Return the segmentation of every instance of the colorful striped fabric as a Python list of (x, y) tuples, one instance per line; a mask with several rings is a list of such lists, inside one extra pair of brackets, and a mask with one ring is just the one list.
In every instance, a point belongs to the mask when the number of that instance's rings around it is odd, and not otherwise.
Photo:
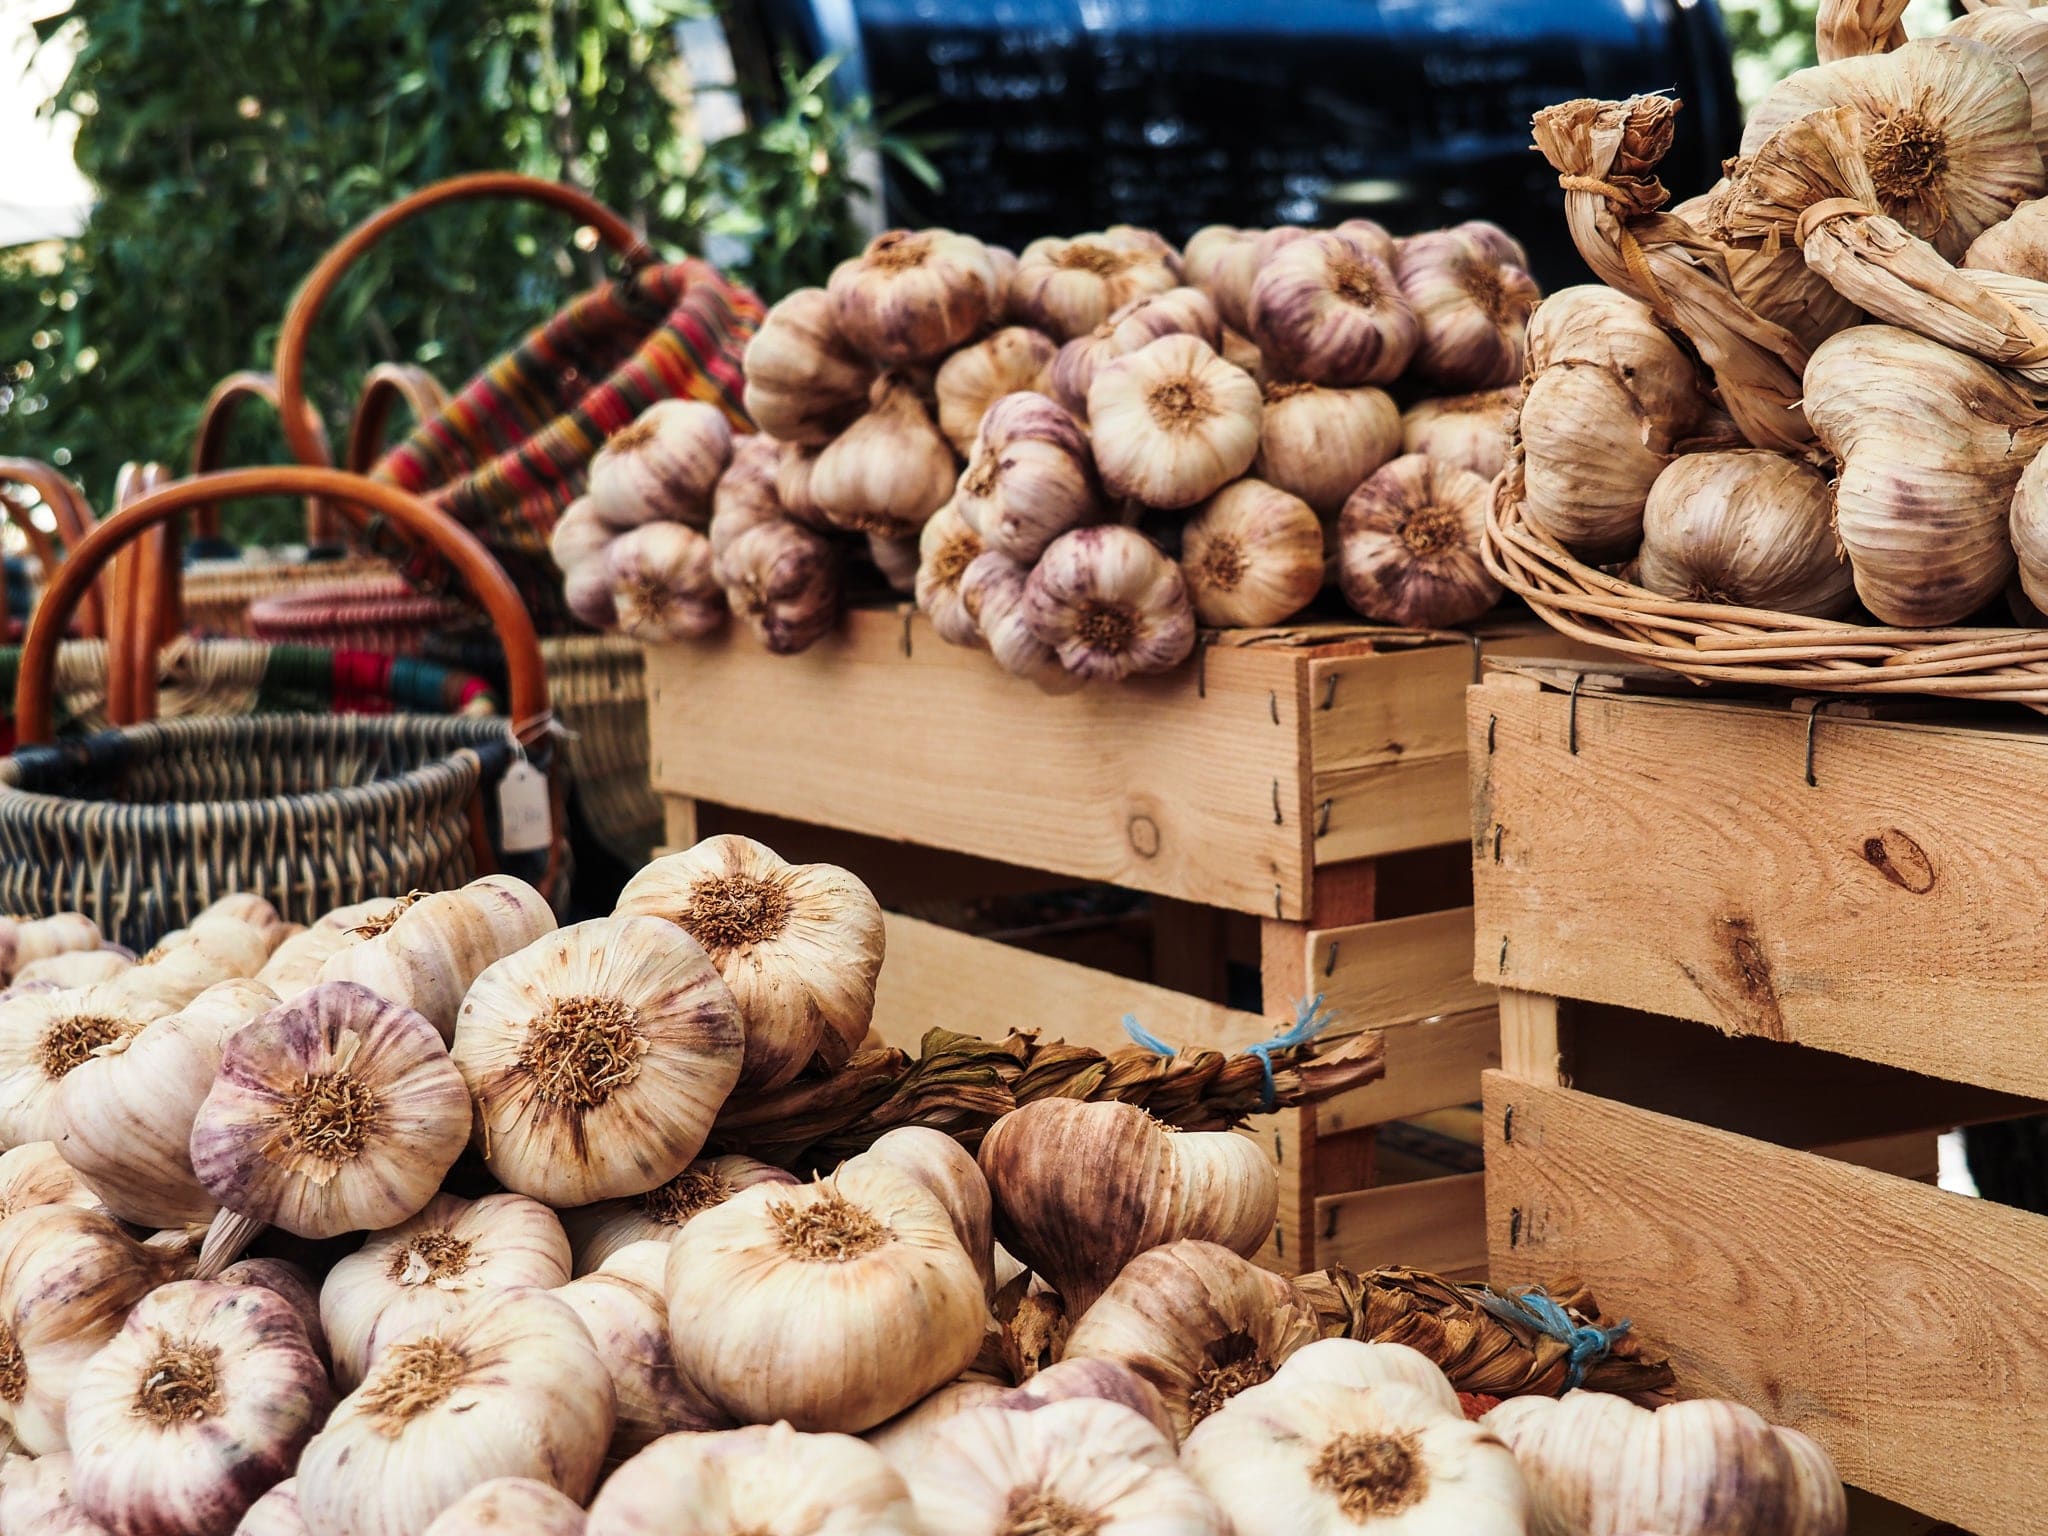
[(745, 423), (741, 357), (764, 312), (757, 297), (695, 260), (646, 266), (580, 297), (459, 392), (436, 418), (424, 423), (380, 460), (373, 474), (431, 499), (483, 539), (518, 585), (543, 635), (576, 629), (564, 608), (559, 577), (545, 549), (558, 515), (580, 493), (589, 460), (603, 442), (656, 400), (687, 397), (716, 403), (737, 423)]

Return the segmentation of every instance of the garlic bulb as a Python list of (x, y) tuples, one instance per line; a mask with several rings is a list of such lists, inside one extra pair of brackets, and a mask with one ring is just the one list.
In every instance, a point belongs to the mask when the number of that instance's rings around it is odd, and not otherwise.
[(876, 369), (840, 332), (827, 291), (819, 288), (798, 288), (770, 307), (743, 358), (745, 411), (764, 433), (784, 442), (823, 444), (843, 430), (863, 409)]
[(1180, 334), (1196, 336), (1213, 349), (1221, 344), (1221, 326), (1213, 300), (1196, 288), (1181, 287), (1133, 300), (1109, 316), (1100, 326), (1062, 345), (1048, 370), (1045, 391), (1076, 416), (1086, 416), (1088, 392), (1096, 375), (1110, 363), (1164, 336)]
[[(1361, 217), (1343, 220), (1334, 227), (1335, 232), (1349, 237), (1361, 244), (1372, 254), (1388, 264), (1390, 268), (1397, 267), (1402, 252), (1414, 237), (1397, 240), (1384, 226), (1373, 220)], [(1504, 233), (1497, 230), (1495, 226), (1487, 225), (1486, 229), (1492, 229), (1504, 239)]]
[(580, 622), (598, 629), (610, 628), (617, 620), (605, 554), (620, 531), (602, 520), (586, 496), (572, 503), (559, 517), (549, 539), (550, 557), (562, 575), (564, 600), (569, 612)]
[(59, 953), (102, 949), (104, 941), (96, 922), (83, 914), (73, 912), (37, 919), (0, 916), (0, 980), (13, 980), (22, 966)]
[(298, 1509), (296, 1477), (276, 1484), (253, 1503), (234, 1530), (234, 1536), (310, 1536)]
[(739, 534), (755, 526), (780, 519), (784, 514), (776, 486), (783, 445), (763, 433), (752, 433), (737, 440), (732, 461), (713, 490), (711, 519), (706, 531), (714, 563)]
[(1223, 323), (1241, 334), (1249, 329), (1248, 311), (1250, 286), (1255, 273), (1259, 232), (1215, 224), (1197, 231), (1185, 245), (1184, 260), (1186, 281), (1212, 298)]
[(1727, 1401), (1695, 1400), (1647, 1410), (1613, 1395), (1575, 1390), (1558, 1399), (1527, 1397), (1510, 1399), (1488, 1413), (1482, 1425), (1506, 1442), (1519, 1462), (1530, 1492), (1529, 1536), (1622, 1536), (1647, 1529), (1675, 1536), (1743, 1536), (1766, 1530), (1785, 1536), (1843, 1536), (1847, 1526), (1845, 1497), (1823, 1451), (1794, 1430), (1773, 1428), (1749, 1408)]
[(1175, 334), (1150, 343), (1098, 372), (1089, 390), (1088, 409), (1098, 470), (1109, 493), (1161, 508), (1181, 508), (1199, 502), (1247, 470), (1258, 452), (1262, 403), (1258, 386), (1246, 372), (1225, 362), (1196, 337)]
[(917, 536), (891, 537), (869, 532), (865, 537), (869, 560), (891, 590), (898, 595), (909, 595), (914, 592), (916, 574), (919, 562)]
[(869, 889), (848, 871), (826, 864), (790, 865), (761, 843), (726, 834), (649, 863), (622, 889), (616, 913), (663, 918), (687, 931), (720, 969), (744, 1023), (745, 1058), (738, 1082), (756, 1092), (786, 1084), (817, 1055), (834, 1067), (847, 1059), (867, 1034), (885, 944), (881, 911)]
[(19, 994), (0, 1003), (0, 1146), (60, 1140), (63, 1128), (59, 1093), (63, 1079), (102, 1048), (137, 1033), (148, 1024), (171, 1014), (178, 1005), (115, 990), (115, 982), (74, 990)]
[(351, 981), (428, 1018), (446, 1040), (451, 1038), (457, 1012), (470, 984), (488, 965), (522, 948), (556, 926), (551, 908), (538, 890), (511, 876), (499, 874), (482, 877), (456, 890), (430, 894), (405, 907), (381, 932), (332, 956), (323, 966), (320, 981)]
[(1290, 1356), (1277, 1375), (1289, 1388), (1334, 1385), (1356, 1390), (1369, 1390), (1392, 1385), (1416, 1391), (1446, 1415), (1463, 1415), (1458, 1393), (1442, 1369), (1417, 1349), (1394, 1342), (1366, 1342), (1335, 1336), (1309, 1344)]
[(1418, 455), (1403, 455), (1376, 472), (1348, 499), (1339, 523), (1339, 583), (1347, 602), (1365, 618), (1418, 628), (1437, 628), (1476, 619), (1498, 603), (1502, 589), (1486, 569), (1480, 554), (1492, 488), (1479, 475)]
[(716, 567), (729, 603), (772, 654), (793, 654), (804, 650), (832, 629), (839, 615), (840, 577), (837, 554), (821, 536), (790, 521), (778, 521), (748, 530), (733, 541)]
[(711, 491), (733, 457), (733, 439), (730, 422), (719, 407), (700, 400), (662, 399), (648, 406), (634, 421), (609, 437), (590, 461), (587, 495), (601, 518), (616, 526), (630, 528), (653, 522), (685, 523), (700, 530), (709, 523)]
[(173, 1009), (181, 1009), (208, 988), (226, 980), (253, 977), (270, 958), (266, 935), (238, 921), (215, 919), (169, 934), (114, 979), (102, 984), (107, 994), (157, 1002)]
[(679, 1430), (710, 1430), (729, 1427), (702, 1394), (676, 1371), (670, 1341), (667, 1303), (661, 1287), (660, 1272), (666, 1261), (667, 1244), (646, 1244), (653, 1252), (653, 1284), (618, 1272), (602, 1270), (574, 1279), (551, 1293), (570, 1307), (587, 1331), (613, 1382), (617, 1414), (607, 1455), (615, 1461), (630, 1457), (664, 1434)]
[(733, 997), (705, 952), (687, 933), (656, 917), (622, 916), (574, 924), (545, 936), (479, 974), (460, 1008), (451, 1055), (475, 1103), (478, 1136), (486, 1165), (505, 1188), (561, 1207), (643, 1193), (678, 1175), (697, 1154), (718, 1109), (738, 1079), (743, 1048), (740, 1016)]
[[(2011, 505), (2009, 526), (2018, 566), (2018, 581), (2026, 600), (2039, 610), (2044, 600), (2048, 600), (2048, 455), (2038, 454), (2019, 478)], [(0, 1213), (5, 1211), (4, 1193), (0, 1193)], [(0, 1171), (4, 1171), (5, 1157), (0, 1155)]]
[(952, 496), (956, 466), (953, 452), (909, 381), (892, 374), (877, 382), (870, 411), (821, 451), (811, 472), (809, 491), (826, 517), (837, 527), (898, 537), (912, 536)]
[(1495, 261), (1527, 270), (1530, 264), (1525, 248), (1519, 241), (1498, 225), (1486, 220), (1467, 220), (1453, 227), (1451, 232), (1473, 241)]
[[(539, 1203), (517, 1194), (494, 1194), (472, 1202), (441, 1193), (409, 1220), (372, 1236), (362, 1248), (335, 1263), (321, 1289), (320, 1310), (337, 1382), (346, 1388), (362, 1380), (395, 1341), (443, 1323), (468, 1310), (492, 1312), (518, 1287), (556, 1288), (570, 1279), (570, 1252), (557, 1216)], [(492, 1298), (489, 1307), (472, 1307), (485, 1296)]]
[(2008, 519), (2020, 475), (2048, 440), (2048, 424), (2031, 398), (1996, 369), (1906, 331), (1867, 325), (1838, 333), (1816, 351), (1805, 372), (1806, 412), (1816, 434), (1838, 461), (1835, 501), (1836, 532), (1854, 570), (1856, 592), (1873, 614), (1888, 625), (1937, 626), (1959, 622), (1998, 596), (2015, 564)]
[(848, 1162), (879, 1162), (907, 1175), (941, 1203), (947, 1212), (959, 1242), (979, 1272), (988, 1298), (994, 1298), (992, 1212), (990, 1189), (975, 1160), (952, 1136), (927, 1126), (905, 1125), (884, 1133), (866, 1151)]
[(891, 230), (874, 238), (861, 255), (838, 264), (828, 284), (834, 321), (852, 347), (881, 363), (898, 365), (936, 359), (966, 343), (999, 315), (1003, 294), (988, 249), (978, 240), (939, 228), (917, 231)]
[(653, 522), (624, 534), (609, 546), (606, 559), (619, 632), (631, 638), (654, 642), (704, 637), (723, 624), (727, 611), (724, 593), (714, 574), (711, 545), (706, 535), (679, 522)]
[(1605, 286), (1594, 284), (1564, 288), (1546, 298), (1532, 314), (1527, 336), (1528, 370), (1535, 376), (1558, 364), (1590, 364), (1606, 369), (1626, 383), (1642, 410), (1667, 438), (1685, 438), (1708, 409), (1697, 369), (1646, 305)]
[(59, 988), (79, 988), (114, 979), (135, 963), (132, 957), (118, 949), (69, 951), (28, 962), (20, 967), (15, 978), (17, 983), (48, 982)]
[(1249, 1139), (1229, 1132), (1176, 1132), (1134, 1105), (1053, 1098), (1033, 1102), (998, 1119), (983, 1140), (978, 1159), (996, 1202), (998, 1236), (1006, 1247), (1060, 1293), (1070, 1318), (1081, 1318), (1139, 1254), (1186, 1238), (1251, 1255), (1263, 1245), (1274, 1224), (1278, 1198), (1277, 1172), (1271, 1160)]
[(1318, 517), (1335, 517), (1351, 492), (1368, 476), (1402, 450), (1402, 415), (1390, 396), (1377, 388), (1332, 389), (1309, 383), (1291, 382), (1266, 385), (1258, 453), (1251, 470), (1258, 478), (1305, 501)]
[(1203, 624), (1216, 627), (1255, 627), (1279, 623), (1307, 606), (1321, 589), (1324, 571), (1323, 528), (1315, 513), (1303, 499), (1257, 478), (1234, 482), (1204, 504), (1184, 528), (1180, 565), (1195, 615)]
[(1542, 371), (1529, 388), (1518, 415), (1525, 517), (1533, 526), (1582, 559), (1600, 561), (1623, 558), (1640, 543), (1643, 511), (1652, 485), (1677, 455), (1673, 425), (1650, 414), (1629, 381), (1615, 372), (1593, 364), (1561, 363)]
[(426, 1528), (423, 1536), (525, 1536), (583, 1536), (586, 1518), (582, 1507), (549, 1484), (522, 1477), (500, 1477), (479, 1484), (437, 1516)]
[(1988, 228), (1972, 242), (1960, 264), (1965, 269), (1995, 271), (2039, 281), (2048, 281), (2048, 198), (2037, 198), (2020, 204), (2007, 219)]
[(218, 1204), (254, 1223), (274, 1224), (300, 1237), (321, 1238), (391, 1225), (422, 1209), (467, 1142), (471, 1119), (468, 1093), (437, 1032), (422, 1016), (351, 983), (325, 982), (277, 1007), (225, 1040), (217, 1075), (194, 1116), (189, 1145), (193, 1173)]
[(1032, 630), (1027, 602), (1031, 569), (991, 550), (974, 558), (959, 578), (960, 602), (996, 661), (1008, 673), (1027, 678), (1050, 692), (1080, 685), (1081, 679), (1065, 671), (1054, 648), (1040, 640)]
[(955, 1415), (933, 1431), (925, 1451), (908, 1470), (908, 1483), (926, 1528), (956, 1536), (1018, 1536), (1019, 1532), (1078, 1533), (1100, 1536), (1231, 1536), (1231, 1527), (1209, 1495), (1180, 1468), (1172, 1444), (1153, 1426), (1127, 1408), (1100, 1400), (1077, 1398), (1025, 1413), (984, 1406)]
[(1107, 1401), (1126, 1408), (1149, 1422), (1171, 1443), (1177, 1428), (1157, 1390), (1128, 1366), (1116, 1360), (1078, 1357), (1059, 1360), (1033, 1374), (1025, 1383), (990, 1400), (997, 1407), (1026, 1412), (1055, 1403), (1081, 1398)]
[(71, 1457), (63, 1452), (34, 1457), (23, 1455), (0, 1455), (0, 1529), (12, 1536), (109, 1536), (105, 1529), (85, 1515), (73, 1501), (70, 1486)]
[(1674, 461), (1655, 482), (1648, 499), (1635, 581), (1649, 590), (1669, 596), (1824, 617), (1838, 616), (1854, 604), (1853, 573), (1837, 548), (1832, 524), (1833, 495), (1826, 476), (1804, 461), (1763, 449), (1688, 454)]
[(120, 1330), (79, 1376), (68, 1406), (67, 1432), (74, 1449), (71, 1487), (78, 1506), (117, 1536), (229, 1536), (256, 1495), (290, 1474), (301, 1450), (333, 1402), (326, 1375), (288, 1302), (263, 1289), (189, 1280), (164, 1286), (140, 1300)]
[(783, 515), (812, 532), (832, 533), (835, 526), (815, 497), (812, 486), (815, 469), (824, 447), (784, 442), (780, 445), (775, 480), (777, 500)]
[(1124, 240), (1107, 233), (1081, 235), (1071, 239), (1043, 238), (1029, 243), (1020, 255), (1018, 271), (1012, 281), (1010, 301), (1013, 313), (1061, 342), (1087, 333), (1134, 299), (1174, 288), (1180, 279), (1162, 251), (1143, 240)]
[(960, 477), (951, 507), (986, 546), (1021, 562), (1033, 562), (1058, 535), (1096, 518), (1100, 496), (1087, 434), (1066, 410), (1043, 394), (1017, 393), (1002, 397), (984, 414), (968, 467)]
[(17, 1212), (41, 1206), (63, 1204), (89, 1208), (99, 1206), (99, 1197), (62, 1156), (55, 1142), (28, 1142), (0, 1152), (0, 1223)]
[(1082, 678), (1108, 680), (1170, 670), (1188, 657), (1195, 644), (1195, 618), (1181, 570), (1137, 530), (1114, 524), (1073, 530), (1052, 542), (1026, 581), (1023, 618), (1035, 639), (1054, 649), (1066, 670)]
[(2048, 149), (2048, 20), (2038, 11), (2016, 5), (1977, 11), (1953, 18), (1941, 33), (1982, 45), (2003, 57), (2020, 72), (2028, 88), (2033, 113), (2035, 143)]
[(1269, 1379), (1292, 1354), (1319, 1338), (1316, 1309), (1288, 1282), (1213, 1242), (1178, 1241), (1144, 1251), (1131, 1261), (1071, 1329), (1063, 1359), (1094, 1358), (1120, 1361), (1158, 1391), (1180, 1439), (1242, 1391)]
[[(1279, 252), (1289, 246), (1309, 238), (1318, 232), (1299, 225), (1277, 225), (1257, 232), (1254, 248), (1254, 277)], [(1359, 241), (1367, 251), (1391, 266), (1393, 252), (1389, 247), (1389, 240), (1384, 230), (1375, 225), (1373, 233), (1367, 233)]]
[(254, 1017), (276, 1006), (276, 996), (259, 982), (236, 980), (210, 987), (184, 1009), (107, 1044), (65, 1077), (58, 1091), (58, 1119), (64, 1128), (59, 1150), (116, 1217), (144, 1226), (165, 1227), (210, 1221), (219, 1202), (194, 1173), (189, 1149), (194, 1122), (214, 1083), (227, 1039)]
[(289, 926), (273, 904), (261, 896), (247, 892), (234, 892), (216, 899), (193, 919), (194, 927), (219, 918), (238, 921), (254, 929), (263, 936), (267, 947), (273, 951), (286, 935)]
[(477, 1486), (496, 1477), (525, 1477), (544, 1482), (581, 1503), (598, 1479), (615, 1414), (612, 1383), (587, 1333), (564, 1302), (535, 1289), (514, 1289), (390, 1344), (306, 1448), (298, 1469), (300, 1509), (313, 1536), (419, 1536), (439, 1514)]
[(938, 369), (935, 384), (940, 430), (962, 458), (970, 455), (985, 411), (1000, 398), (1013, 392), (1041, 390), (1057, 349), (1050, 337), (1027, 326), (1008, 326), (952, 354)]
[(818, 1184), (751, 1188), (697, 1217), (673, 1239), (665, 1285), (676, 1365), (717, 1407), (740, 1423), (785, 1420), (801, 1429), (867, 1430), (965, 1370), (979, 1351), (988, 1314), (981, 1278), (959, 1241), (948, 1210), (911, 1177), (883, 1163), (855, 1159)]
[(1250, 294), (1250, 333), (1262, 351), (1297, 378), (1329, 385), (1384, 383), (1399, 377), (1417, 351), (1421, 336), (1419, 322), (1386, 262), (1357, 237), (1327, 231), (1289, 243), (1261, 264)]
[(919, 561), (915, 584), (916, 603), (943, 639), (955, 645), (972, 646), (982, 643), (976, 620), (966, 609), (960, 586), (967, 569), (985, 548), (979, 535), (970, 527), (952, 502), (931, 517), (920, 531), (918, 545)]
[(281, 999), (289, 999), (317, 982), (327, 960), (338, 950), (356, 945), (388, 928), (397, 915), (427, 893), (416, 892), (404, 897), (375, 899), (335, 909), (301, 932), (283, 940), (253, 978), (271, 989)]
[(319, 1318), (318, 1294), (309, 1277), (295, 1264), (276, 1258), (254, 1258), (227, 1265), (215, 1278), (219, 1284), (256, 1286), (281, 1298), (292, 1308), (314, 1352), (324, 1360), (327, 1353), (325, 1333)]
[(1183, 1466), (1220, 1503), (1238, 1536), (1347, 1536), (1360, 1530), (1458, 1532), (1462, 1536), (1524, 1536), (1528, 1494), (1514, 1454), (1488, 1429), (1465, 1420), (1446, 1381), (1433, 1391), (1365, 1372), (1355, 1381), (1298, 1378), (1290, 1361), (1267, 1383), (1242, 1392), (1192, 1431), (1183, 1452)]
[(628, 1199), (605, 1202), (561, 1213), (573, 1249), (575, 1274), (580, 1276), (602, 1267), (611, 1256), (626, 1246), (651, 1241), (665, 1244), (697, 1214), (724, 1202), (739, 1191), (760, 1184), (794, 1185), (796, 1177), (784, 1169), (743, 1156), (725, 1155), (697, 1160), (655, 1189)]
[(1412, 236), (1402, 243), (1394, 266), (1401, 294), (1414, 313), (1421, 332), (1413, 363), (1422, 376), (1446, 390), (1484, 390), (1516, 383), (1524, 373), (1526, 325), (1541, 293), (1523, 268), (1505, 263), (1478, 240), (1450, 229)]
[(710, 1434), (678, 1433), (657, 1441), (611, 1475), (590, 1507), (585, 1536), (928, 1536), (902, 1479), (874, 1449), (848, 1435), (799, 1433), (785, 1423)]
[(1011, 1395), (1011, 1390), (994, 1379), (973, 1372), (940, 1387), (899, 1414), (863, 1434), (862, 1439), (881, 1453), (893, 1468), (906, 1473), (926, 1454), (938, 1429), (960, 1413), (988, 1405)]
[(134, 1242), (109, 1215), (68, 1205), (46, 1205), (19, 1212), (0, 1225), (0, 1422), (29, 1454), (42, 1455), (67, 1449), (65, 1410), (84, 1368), (121, 1326), (131, 1307), (175, 1272), (179, 1261), (171, 1254)]
[(1422, 400), (1402, 415), (1398, 453), (1423, 455), (1440, 464), (1467, 470), (1490, 482), (1499, 475), (1505, 464), (1509, 439), (1507, 425), (1522, 395), (1518, 385), (1479, 393)]

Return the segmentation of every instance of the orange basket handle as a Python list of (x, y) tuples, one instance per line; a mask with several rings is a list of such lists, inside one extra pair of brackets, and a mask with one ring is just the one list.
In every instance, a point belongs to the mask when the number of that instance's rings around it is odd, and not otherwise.
[[(125, 725), (155, 717), (157, 706), (156, 651), (182, 631), (182, 600), (175, 523), (156, 525), (116, 553), (110, 563), (111, 606), (108, 625), (106, 711), (112, 724)], [(115, 482), (116, 511), (173, 482), (170, 470), (160, 463), (130, 463), (123, 466)]]
[(387, 362), (374, 367), (366, 378), (347, 437), (343, 466), (353, 473), (368, 474), (381, 453), (393, 408), (402, 402), (416, 422), (424, 422), (439, 414), (449, 399), (447, 391), (426, 369), (412, 364)]
[[(17, 484), (31, 488), (50, 507), (57, 526), (54, 543), (12, 500), (7, 501), (8, 515), (22, 530), (46, 574), (53, 574), (65, 551), (76, 547), (90, 530), (95, 520), (82, 490), (65, 475), (43, 461), (28, 458), (0, 457), (0, 483)], [(99, 636), (105, 634), (105, 608), (102, 590), (96, 585), (86, 593), (79, 612), (81, 634)]]
[[(258, 370), (242, 370), (224, 377), (212, 390), (203, 407), (193, 456), (192, 473), (195, 477), (223, 469), (229, 430), (243, 403), (253, 399), (266, 403), (274, 412), (283, 413), (275, 374)], [(306, 461), (324, 467), (333, 463), (323, 424), (314, 410), (302, 403), (303, 423), (316, 457)], [(204, 504), (194, 509), (192, 527), (195, 537), (220, 537), (220, 512), (216, 504)], [(321, 534), (331, 526), (332, 518), (318, 499), (309, 499), (305, 510), (308, 543), (322, 543)]]

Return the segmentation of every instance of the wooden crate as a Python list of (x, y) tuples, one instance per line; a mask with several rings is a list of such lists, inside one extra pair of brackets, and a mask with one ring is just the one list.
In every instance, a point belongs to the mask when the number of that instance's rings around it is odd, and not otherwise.
[[(1924, 1151), (1932, 1130), (2032, 1111), (2048, 1096), (2048, 953), (2041, 914), (2048, 850), (2034, 841), (2032, 789), (2048, 772), (2048, 727), (2015, 711), (1893, 719), (1889, 708), (1635, 693), (1631, 679), (1530, 669), (1493, 673), (1469, 694), (1477, 976), (1502, 986), (1503, 1068), (1485, 1075), (1488, 1243), (1494, 1280), (1522, 1284), (1575, 1273), (1673, 1355), (1685, 1392), (1735, 1397), (1823, 1442), (1853, 1485), (1985, 1536), (2033, 1536), (2048, 1490), (2048, 1219), (1932, 1188)], [(1922, 1150), (1897, 1160), (1909, 1132)]]
[[(1225, 633), (1176, 674), (1052, 695), (1001, 672), (986, 654), (944, 644), (914, 612), (869, 609), (800, 657), (770, 657), (747, 635), (649, 650), (652, 779), (669, 804), (669, 843), (772, 816), (771, 842), (856, 868), (890, 907), (920, 896), (1064, 881), (1104, 882), (1154, 896), (1157, 969), (1149, 982), (975, 937), (892, 911), (876, 1029), (907, 1046), (936, 1024), (992, 1035), (1023, 1027), (1102, 1047), (1128, 1045), (1119, 1021), (1129, 1011), (1165, 1041), (1236, 1049), (1269, 1037), (1297, 999), (1320, 992), (1347, 1028), (1381, 1030), (1389, 1062), (1385, 1079), (1309, 1113), (1283, 1112), (1254, 1127), (1281, 1166), (1284, 1206), (1269, 1261), (1289, 1270), (1405, 1259), (1468, 1275), (1484, 1269), (1481, 1180), (1473, 1174), (1400, 1188), (1371, 1188), (1373, 1126), (1478, 1097), (1480, 1071), (1497, 1059), (1492, 989), (1472, 982), (1462, 698), (1482, 654), (1520, 654), (1555, 642), (1527, 620), (1472, 637), (1328, 626)], [(1249, 932), (1265, 1004), (1257, 1014), (1224, 1005), (1224, 956), (1237, 931)]]

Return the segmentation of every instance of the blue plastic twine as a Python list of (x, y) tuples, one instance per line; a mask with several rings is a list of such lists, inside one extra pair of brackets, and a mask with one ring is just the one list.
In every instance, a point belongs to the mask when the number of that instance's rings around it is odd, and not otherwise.
[[(1270, 1039), (1247, 1047), (1244, 1053), (1257, 1058), (1262, 1066), (1262, 1112), (1271, 1112), (1275, 1106), (1277, 1093), (1271, 1058), (1273, 1052), (1296, 1048), (1307, 1043), (1328, 1029), (1335, 1017), (1323, 1009), (1323, 994), (1317, 994), (1314, 998), (1297, 1001), (1295, 1022), (1286, 1030)], [(1126, 1013), (1122, 1022), (1127, 1035), (1137, 1044), (1159, 1055), (1169, 1057), (1179, 1054), (1177, 1049), (1145, 1030), (1134, 1013)]]
[(1615, 1342), (1628, 1332), (1633, 1325), (1627, 1318), (1610, 1327), (1575, 1324), (1564, 1308), (1539, 1287), (1515, 1296), (1484, 1294), (1478, 1299), (1489, 1312), (1506, 1322), (1526, 1325), (1568, 1347), (1566, 1389), (1580, 1387), (1587, 1368), (1606, 1356)]

